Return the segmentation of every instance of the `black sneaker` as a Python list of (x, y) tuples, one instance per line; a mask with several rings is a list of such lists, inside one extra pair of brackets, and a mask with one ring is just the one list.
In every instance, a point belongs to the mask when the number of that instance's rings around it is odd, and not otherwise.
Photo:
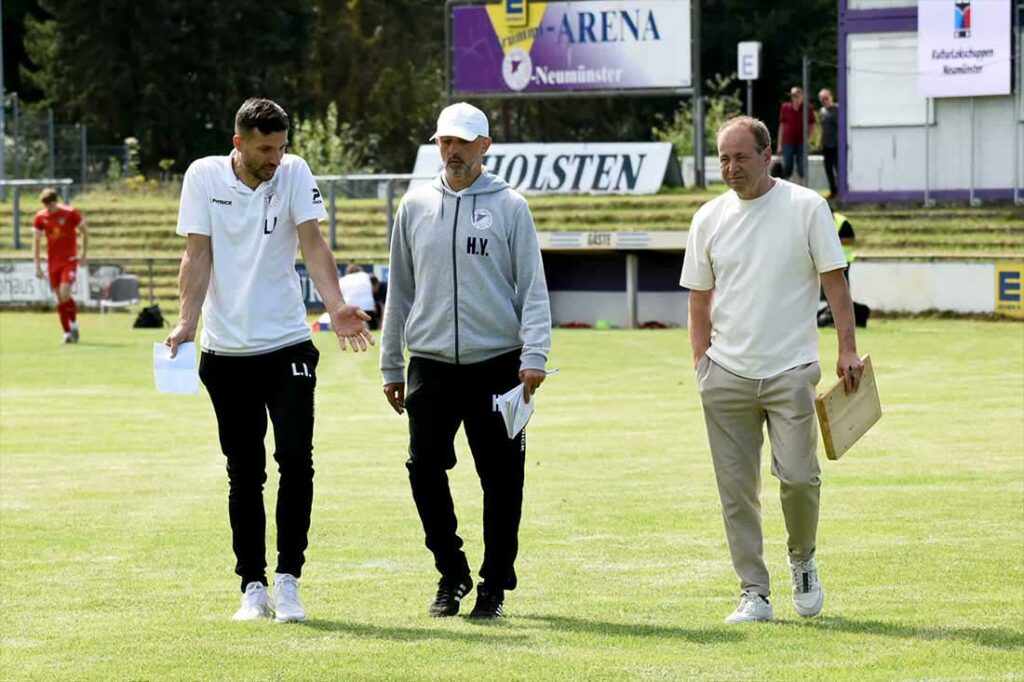
[(447, 580), (443, 578), (439, 581), (437, 593), (429, 608), (429, 614), (434, 617), (449, 617), (458, 614), (462, 598), (472, 590), (472, 581), (469, 577), (453, 581)]
[(504, 590), (493, 590), (488, 588), (485, 583), (480, 583), (477, 587), (478, 595), (476, 603), (469, 617), (475, 619), (495, 619), (504, 617), (503, 604), (504, 594)]

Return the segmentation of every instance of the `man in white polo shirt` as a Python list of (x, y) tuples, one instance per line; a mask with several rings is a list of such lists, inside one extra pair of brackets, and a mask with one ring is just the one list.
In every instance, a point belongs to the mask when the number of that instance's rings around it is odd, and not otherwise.
[[(343, 351), (348, 343), (355, 352), (374, 342), (365, 325), (366, 315), (356, 306), (346, 305), (338, 287), (336, 263), (319, 230), (318, 222), (326, 218), (322, 196), (304, 159), (285, 153), (290, 120), (282, 107), (267, 99), (248, 99), (237, 112), (232, 153), (197, 160), (189, 166), (183, 181), (177, 232), (188, 239), (179, 274), (180, 318), (166, 341), (173, 357), (179, 344), (194, 340), (201, 309), (204, 323), (199, 374), (207, 388), (216, 413), (221, 448), (226, 457), (229, 482), (229, 513), (236, 564), (243, 594), (235, 620), (251, 620), (274, 616), (281, 622), (306, 620), (297, 584), (305, 558), (313, 492), (312, 440), (318, 352), (312, 342), (294, 262), (298, 246), (325, 305)], [(273, 425), (280, 480), (277, 501), (277, 566), (272, 605), (267, 589), (263, 487), (266, 480), (265, 441), (268, 414)]]
[(817, 431), (814, 405), (815, 387), (820, 378), (816, 317), (820, 281), (835, 316), (839, 350), (836, 375), (844, 378), (848, 392), (857, 390), (864, 367), (857, 354), (852, 303), (843, 271), (847, 264), (826, 201), (813, 191), (770, 176), (771, 144), (768, 128), (758, 119), (742, 116), (727, 121), (717, 134), (722, 175), (731, 190), (702, 206), (691, 221), (680, 285), (690, 288), (689, 335), (731, 556), (741, 583), (741, 603), (726, 623), (772, 620), (769, 575), (764, 562), (760, 502), (760, 454), (766, 422), (772, 451), (772, 473), (780, 480), (781, 502), (788, 534), (788, 561), (794, 586), (793, 600), (796, 611), (807, 618), (820, 612), (824, 599), (815, 561), (821, 471), (816, 458)]

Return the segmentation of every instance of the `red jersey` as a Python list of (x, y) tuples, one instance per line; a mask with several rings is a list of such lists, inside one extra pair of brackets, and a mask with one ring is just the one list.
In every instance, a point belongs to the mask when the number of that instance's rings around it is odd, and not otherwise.
[(68, 205), (58, 205), (57, 210), (51, 213), (44, 208), (37, 212), (34, 221), (35, 229), (44, 232), (46, 236), (48, 268), (52, 270), (57, 267), (66, 263), (77, 257), (77, 227), (82, 221), (79, 211)]
[[(784, 102), (781, 106), (779, 116), (779, 120), (783, 127), (781, 144), (786, 145), (800, 145), (803, 141), (803, 134), (800, 115), (802, 107), (794, 108), (790, 102)], [(807, 120), (809, 133), (815, 123), (816, 119), (815, 113), (813, 107), (808, 107), (808, 115)]]

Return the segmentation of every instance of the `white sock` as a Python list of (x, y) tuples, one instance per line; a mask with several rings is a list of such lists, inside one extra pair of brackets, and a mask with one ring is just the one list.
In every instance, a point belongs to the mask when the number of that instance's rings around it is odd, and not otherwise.
[(73, 320), (70, 324), (71, 329), (78, 329), (78, 323), (76, 319), (74, 322)]

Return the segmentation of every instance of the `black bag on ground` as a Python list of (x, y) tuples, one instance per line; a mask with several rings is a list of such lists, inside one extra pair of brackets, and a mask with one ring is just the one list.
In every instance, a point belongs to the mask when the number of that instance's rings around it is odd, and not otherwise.
[(132, 328), (162, 328), (165, 324), (159, 305), (155, 304), (144, 308), (138, 313)]
[[(872, 310), (866, 305), (855, 302), (853, 303), (855, 322), (855, 327), (866, 327)], [(823, 304), (819, 309), (817, 316), (817, 327), (823, 327), (834, 326), (834, 321), (831, 309), (827, 304)]]

